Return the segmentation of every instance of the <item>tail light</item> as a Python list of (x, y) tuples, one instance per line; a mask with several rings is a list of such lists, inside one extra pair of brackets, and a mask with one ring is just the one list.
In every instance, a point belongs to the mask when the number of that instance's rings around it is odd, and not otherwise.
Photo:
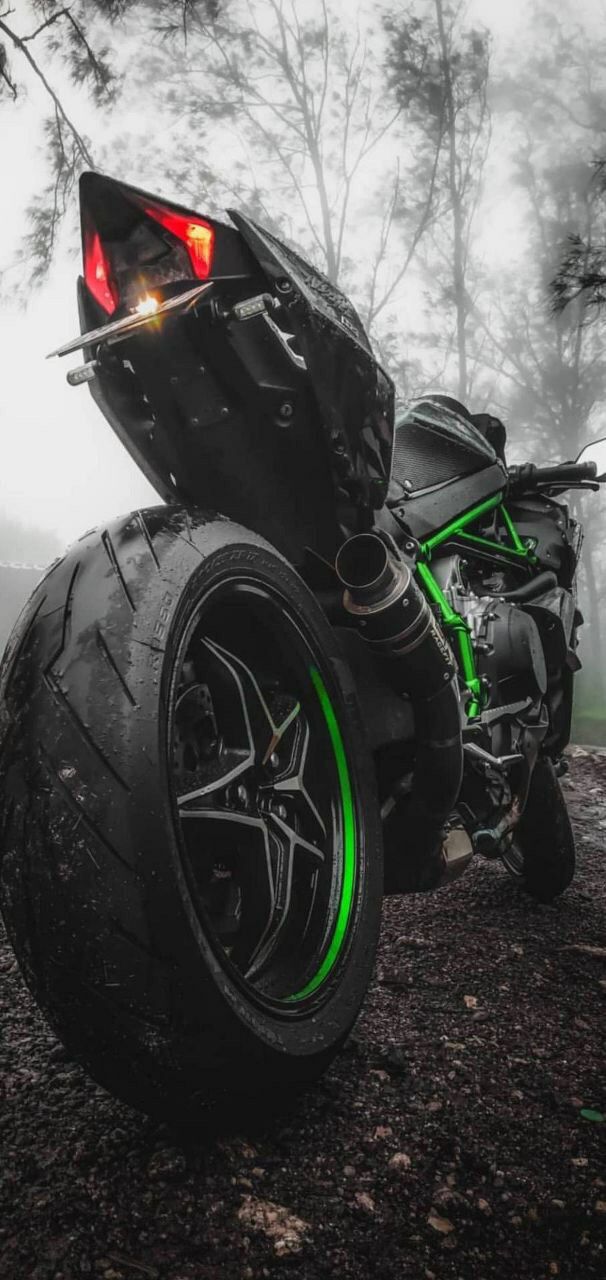
[(96, 301), (108, 314), (112, 314), (116, 309), (117, 301), (116, 293), (110, 282), (110, 270), (108, 262), (103, 250), (99, 233), (89, 224), (84, 230), (84, 242), (83, 249), (85, 282)]
[(141, 200), (141, 206), (146, 214), (154, 219), (172, 235), (186, 245), (194, 275), (201, 280), (207, 280), (211, 271), (215, 237), (214, 229), (209, 223), (186, 214), (175, 212), (169, 207), (150, 202), (146, 204)]
[(97, 174), (84, 174), (81, 180), (80, 190), (82, 217), (84, 279), (91, 296), (107, 316), (113, 314), (118, 306), (134, 310), (150, 289), (161, 288), (193, 280), (208, 281), (213, 267), (216, 235), (214, 226), (194, 212), (159, 200), (124, 184)]

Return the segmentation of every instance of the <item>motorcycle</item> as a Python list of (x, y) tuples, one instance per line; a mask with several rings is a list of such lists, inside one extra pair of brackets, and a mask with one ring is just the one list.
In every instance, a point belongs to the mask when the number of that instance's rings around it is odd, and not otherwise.
[(289, 1094), (319, 1077), (350, 1033), (372, 976), (383, 895), (437, 890), (485, 859), (501, 863), (535, 899), (552, 901), (574, 877), (574, 841), (559, 781), (570, 731), (579, 614), (574, 589), (582, 532), (561, 498), (568, 488), (597, 489), (606, 478), (606, 440), (589, 445), (572, 464), (506, 467), (502, 424), (437, 394), (401, 410), (353, 306), (340, 290), (274, 234), (237, 210), (220, 222), (99, 174), (85, 173), (80, 188), (84, 272), (77, 285), (81, 335), (52, 354), (84, 351), (84, 363), (67, 374), (71, 385), (87, 383), (100, 410), (164, 502), (84, 535), (46, 572), (15, 626), (0, 669), (0, 903), (28, 987), (69, 1051), (108, 1091), (162, 1119), (193, 1122), (214, 1112)]

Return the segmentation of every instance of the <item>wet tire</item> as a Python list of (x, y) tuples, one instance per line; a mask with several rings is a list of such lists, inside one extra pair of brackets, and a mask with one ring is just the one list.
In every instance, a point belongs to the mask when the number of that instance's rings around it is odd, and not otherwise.
[[(301, 578), (265, 541), (228, 521), (164, 507), (135, 513), (78, 541), (38, 586), (12, 634), (0, 672), (0, 904), (22, 972), (39, 1005), (73, 1057), (114, 1095), (155, 1116), (187, 1123), (281, 1095), (318, 1077), (353, 1027), (370, 979), (377, 943), (382, 896), (382, 852), (373, 770), (359, 717), (355, 688), (333, 632)], [(247, 884), (258, 881), (228, 849), (216, 856), (211, 875), (233, 880), (241, 911), (224, 906), (229, 896), (200, 864), (215, 847), (199, 833), (190, 851), (184, 831), (207, 829), (206, 790), (174, 782), (175, 760), (196, 779), (227, 751), (216, 714), (188, 673), (186, 716), (175, 683), (201, 654), (214, 675), (216, 703), (232, 706), (245, 669), (224, 640), (231, 610), (249, 607), (239, 596), (219, 613), (203, 612), (230, 587), (248, 593), (255, 620), (248, 627), (245, 613), (235, 613), (234, 653), (262, 634), (264, 601), (271, 601), (272, 623), (254, 653), (275, 648), (285, 673), (273, 680), (272, 706), (284, 706), (282, 723), (308, 725), (310, 740), (321, 744), (320, 765), (313, 764), (323, 838), (291, 782), (266, 780), (287, 737), (261, 759), (217, 793), (216, 805), (248, 804), (240, 823), (273, 823), (269, 919), (287, 908), (296, 918), (296, 953), (290, 956), (283, 931), (256, 979), (223, 936), (243, 930)], [(318, 869), (297, 872), (311, 904), (303, 923), (280, 889), (280, 866), (298, 842)], [(301, 684), (297, 714), (281, 700), (280, 679)], [(191, 759), (191, 723), (207, 725), (200, 758)], [(209, 642), (198, 628), (209, 615), (217, 632)], [(236, 771), (244, 769), (242, 743), (235, 742)], [(216, 885), (223, 894), (223, 914), (216, 915)], [(250, 889), (254, 923), (259, 891)], [(325, 935), (312, 945), (325, 913)], [(292, 630), (280, 641), (281, 617)], [(274, 814), (278, 786), (283, 804)], [(187, 730), (174, 729), (180, 714)]]
[(575, 871), (575, 849), (574, 838), (565, 800), (552, 762), (547, 756), (539, 759), (533, 772), (527, 804), (515, 833), (515, 848), (521, 858), (521, 879), (528, 893), (538, 901), (547, 903), (564, 893), (573, 880)]

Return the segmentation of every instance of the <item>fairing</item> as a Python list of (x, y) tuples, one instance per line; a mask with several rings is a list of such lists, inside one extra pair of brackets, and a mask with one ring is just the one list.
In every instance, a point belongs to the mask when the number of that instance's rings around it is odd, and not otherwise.
[(459, 515), (503, 490), (507, 479), (506, 468), (491, 445), (465, 414), (428, 398), (399, 414), (396, 422), (393, 469), (387, 504), (397, 521), (416, 538), (424, 540)]
[[(298, 255), (243, 215), (231, 213), (235, 228), (95, 173), (80, 180), (84, 247), (95, 232), (103, 268), (102, 292), (81, 280), (78, 291), (82, 332), (129, 313), (150, 289), (162, 300), (192, 287), (193, 266), (188, 246), (173, 233), (193, 222), (208, 229), (213, 245), (208, 277), (211, 290), (189, 313), (165, 318), (111, 347), (102, 344), (85, 353), (98, 361), (90, 391), (134, 459), (164, 498), (215, 509), (266, 536), (297, 564), (309, 549), (331, 558), (345, 533), (372, 519), (372, 511), (387, 496), (393, 440), (393, 384), (375, 360), (360, 321), (348, 299)], [(240, 322), (233, 310), (238, 304), (260, 294), (271, 294), (268, 312)], [(117, 302), (111, 315), (102, 305), (108, 293)]]
[(395, 436), (393, 477), (410, 493), (421, 492), (440, 484), (472, 474), (496, 462), (496, 452), (478, 429), (464, 414), (428, 398), (414, 405), (398, 417)]
[(305, 359), (341, 481), (353, 500), (367, 507), (380, 507), (385, 500), (391, 471), (394, 425), (394, 387), (392, 381), (375, 359), (368, 338), (358, 315), (348, 298), (320, 272), (271, 233), (240, 213), (230, 209), (230, 216), (248, 244), (271, 285), (278, 288)]

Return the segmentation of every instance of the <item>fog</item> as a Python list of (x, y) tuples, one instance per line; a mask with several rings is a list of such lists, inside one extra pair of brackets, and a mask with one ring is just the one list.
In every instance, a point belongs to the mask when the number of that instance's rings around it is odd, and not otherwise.
[[(606, 155), (606, 10), (602, 0), (581, 0), (573, 6), (559, 0), (479, 0), (444, 12), (453, 41), (467, 61), (457, 126), (462, 231), (460, 275), (453, 267), (452, 224), (444, 153), (433, 168), (436, 122), (431, 99), (432, 66), (418, 52), (435, 27), (435, 0), (392, 6), (392, 28), (383, 25), (390, 6), (328, 4), (335, 41), (328, 56), (329, 105), (323, 126), (321, 164), (327, 206), (336, 228), (349, 169), (339, 169), (344, 115), (342, 65), (365, 49), (350, 110), (351, 140), (368, 137), (367, 153), (353, 177), (340, 237), (327, 238), (317, 167), (294, 147), (289, 153), (290, 171), (266, 136), (296, 126), (274, 68), (259, 63), (243, 109), (232, 85), (232, 110), (213, 110), (212, 95), (221, 84), (214, 51), (191, 22), (184, 41), (175, 4), (145, 2), (112, 7), (82, 0), (72, 8), (94, 51), (106, 47), (106, 61), (117, 78), (106, 97), (82, 70), (74, 84), (73, 49), (60, 19), (27, 45), (46, 84), (0, 30), (8, 57), (0, 98), (0, 266), (1, 270), (0, 513), (12, 523), (11, 543), (0, 522), (0, 560), (34, 563), (25, 532), (22, 556), (14, 556), (14, 521), (37, 528), (51, 557), (59, 545), (116, 514), (159, 500), (99, 415), (86, 388), (68, 388), (64, 373), (79, 360), (45, 360), (47, 352), (79, 331), (74, 288), (78, 272), (77, 191), (65, 172), (58, 174), (44, 122), (54, 117), (49, 85), (101, 170), (211, 212), (238, 204), (266, 216), (324, 267), (335, 257), (335, 276), (371, 321), (371, 334), (405, 401), (431, 388), (462, 396), (473, 411), (491, 409), (508, 424), (510, 461), (571, 458), (585, 441), (606, 432), (606, 367), (602, 369), (603, 319), (592, 311), (554, 321), (548, 287), (569, 234), (589, 235), (598, 242), (606, 225), (603, 204), (591, 194), (592, 160)], [(593, 609), (580, 579), (588, 625), (583, 638), (586, 699), (603, 702), (599, 614), (606, 587), (603, 494), (582, 499), (589, 520)], [(250, 14), (260, 41), (273, 31), (276, 16), (270, 0), (218, 4), (227, 44), (243, 15)], [(57, 222), (46, 276), (36, 283), (30, 274), (45, 228), (30, 213), (53, 204), (67, 210)], [(6, 21), (20, 37), (31, 33), (60, 7), (18, 0)], [(291, 24), (322, 20), (322, 3), (283, 1)], [(362, 102), (366, 82), (373, 104), (364, 117)], [(422, 25), (395, 37), (411, 17)], [(81, 153), (73, 158), (74, 172), (84, 166)], [(316, 74), (309, 46), (310, 78)]]

